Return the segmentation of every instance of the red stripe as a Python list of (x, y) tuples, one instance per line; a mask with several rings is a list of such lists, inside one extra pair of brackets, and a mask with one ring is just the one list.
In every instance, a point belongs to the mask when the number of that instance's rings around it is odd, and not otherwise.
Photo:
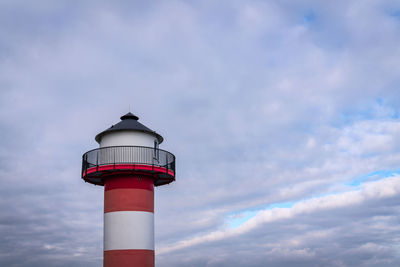
[(130, 267), (134, 266), (141, 267), (155, 267), (155, 261), (154, 250), (109, 250), (104, 252), (104, 267)]
[(172, 170), (161, 167), (154, 166), (150, 165), (136, 164), (115, 164), (117, 165), (111, 164), (113, 165), (104, 165), (97, 167), (93, 167), (86, 170), (85, 175), (99, 171), (114, 170), (125, 170), (123, 169), (130, 170), (138, 170), (155, 171), (163, 173), (167, 173), (172, 176), (174, 176), (174, 172)]
[(145, 189), (146, 190), (154, 191), (154, 182), (151, 178), (136, 176), (130, 175), (132, 176), (116, 176), (114, 177), (110, 176), (106, 179), (105, 184), (105, 191), (116, 189), (127, 188)]
[(154, 212), (154, 192), (152, 191), (140, 189), (123, 188), (119, 189), (109, 190), (105, 191), (104, 200), (104, 213), (108, 212), (119, 211), (141, 211)]

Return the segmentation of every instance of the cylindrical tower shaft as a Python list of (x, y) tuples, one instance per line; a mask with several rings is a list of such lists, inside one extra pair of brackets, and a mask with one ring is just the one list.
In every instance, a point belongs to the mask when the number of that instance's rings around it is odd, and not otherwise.
[(122, 267), (129, 266), (154, 267), (155, 258), (154, 255), (154, 183), (153, 179), (138, 175), (108, 176), (105, 183), (104, 204), (104, 267)]

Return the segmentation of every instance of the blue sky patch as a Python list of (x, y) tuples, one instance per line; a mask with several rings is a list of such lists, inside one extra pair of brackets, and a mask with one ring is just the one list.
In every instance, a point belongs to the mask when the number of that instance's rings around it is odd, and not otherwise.
[[(234, 229), (242, 225), (248, 221), (256, 216), (260, 211), (271, 210), (275, 208), (291, 208), (297, 203), (304, 200), (303, 198), (302, 200), (285, 202), (280, 202), (271, 204), (265, 207), (260, 207), (246, 210), (229, 215), (226, 221), (229, 229)], [(391, 177), (400, 174), (400, 170), (379, 170), (367, 174), (357, 178), (344, 184), (358, 190), (362, 183), (372, 181), (376, 181)], [(320, 198), (325, 197), (331, 195), (339, 194), (341, 192), (335, 192), (333, 193), (327, 193), (312, 197), (313, 198)]]
[(399, 20), (400, 20), (400, 10), (397, 10), (389, 12), (389, 15)]
[(312, 23), (316, 20), (316, 16), (314, 12), (312, 11), (311, 11), (307, 13), (303, 16), (304, 23), (308, 25)]
[(256, 209), (251, 209), (244, 211), (232, 214), (233, 215), (228, 216), (227, 222), (226, 222), (229, 228), (232, 229), (237, 228), (256, 216), (258, 212), (267, 210), (271, 210), (275, 208), (290, 208), (297, 202), (282, 202), (278, 203), (274, 203), (265, 207), (260, 207)]
[(400, 170), (382, 170), (378, 171), (375, 171), (363, 176), (357, 178), (345, 184), (346, 185), (354, 187), (357, 187), (361, 185), (362, 183), (370, 181), (375, 181), (394, 176), (395, 175), (400, 174)]

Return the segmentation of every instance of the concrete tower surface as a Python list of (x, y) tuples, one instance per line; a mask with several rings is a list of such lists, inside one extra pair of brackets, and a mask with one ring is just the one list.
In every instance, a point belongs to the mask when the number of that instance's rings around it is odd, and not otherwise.
[(175, 180), (175, 157), (172, 153), (159, 149), (158, 145), (164, 141), (162, 136), (138, 122), (138, 117), (129, 112), (121, 118), (120, 122), (97, 135), (94, 139), (99, 143), (100, 148), (88, 151), (83, 155), (82, 168), (82, 179), (92, 184), (104, 186), (104, 267), (115, 267), (136, 266), (141, 267), (154, 266), (155, 262), (154, 249), (154, 187), (170, 183)]

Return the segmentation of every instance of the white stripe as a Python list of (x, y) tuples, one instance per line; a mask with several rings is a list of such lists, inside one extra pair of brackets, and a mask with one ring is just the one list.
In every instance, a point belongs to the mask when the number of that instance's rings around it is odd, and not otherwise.
[(134, 249), (143, 249), (154, 250), (154, 215), (152, 212), (134, 211), (119, 211), (115, 212), (109, 212), (104, 214), (104, 250)]

